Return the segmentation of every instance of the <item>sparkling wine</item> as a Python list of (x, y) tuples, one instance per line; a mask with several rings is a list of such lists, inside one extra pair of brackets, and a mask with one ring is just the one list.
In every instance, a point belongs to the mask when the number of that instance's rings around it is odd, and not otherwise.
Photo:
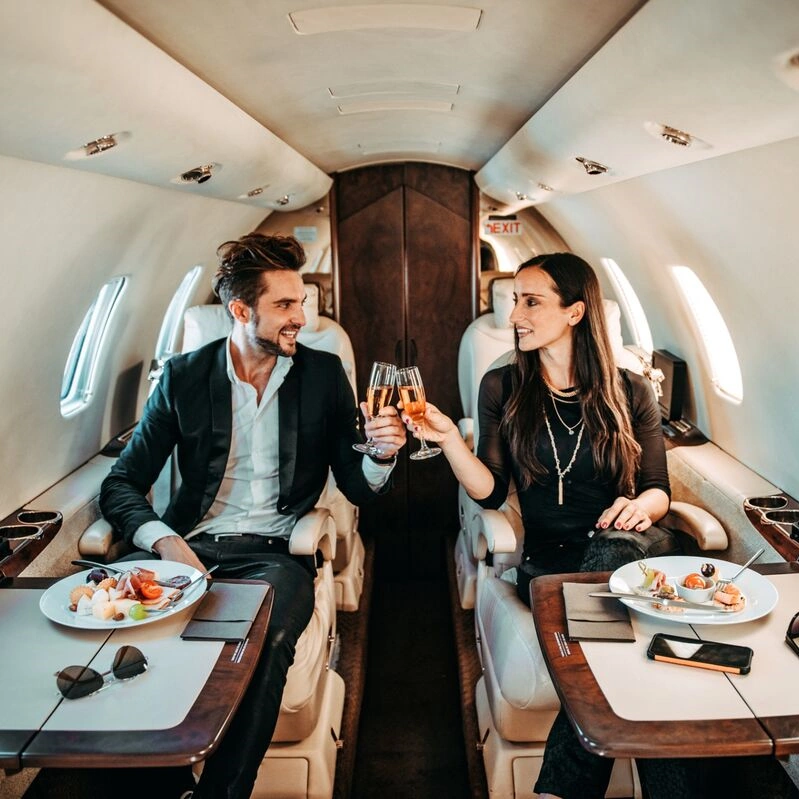
[(381, 409), (390, 402), (393, 391), (393, 385), (381, 385), (371, 386), (367, 387), (366, 405), (367, 403), (367, 412), (370, 417), (376, 417)]
[(399, 386), (399, 390), (403, 405), (404, 410), (412, 419), (415, 424), (422, 424), (424, 416), (426, 404), (424, 390), (418, 386)]

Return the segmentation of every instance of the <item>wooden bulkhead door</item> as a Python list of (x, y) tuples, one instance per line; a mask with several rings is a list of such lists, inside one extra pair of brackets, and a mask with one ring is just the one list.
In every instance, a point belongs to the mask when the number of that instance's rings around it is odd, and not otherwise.
[[(331, 213), (333, 254), (335, 260), (337, 317), (353, 341), (360, 399), (364, 397), (372, 361), (392, 361), (400, 365), (419, 365), (428, 398), (456, 421), (462, 414), (457, 381), (457, 355), (461, 335), (475, 314), (476, 283), (477, 193), (471, 172), (432, 164), (410, 163), (368, 167), (336, 175)], [(424, 462), (408, 461), (407, 452), (420, 446), (410, 439), (395, 470), (393, 491), (360, 513), (363, 535), (376, 537), (378, 571), (395, 576), (426, 577), (443, 572), (443, 537), (457, 532), (457, 484), (443, 455)]]

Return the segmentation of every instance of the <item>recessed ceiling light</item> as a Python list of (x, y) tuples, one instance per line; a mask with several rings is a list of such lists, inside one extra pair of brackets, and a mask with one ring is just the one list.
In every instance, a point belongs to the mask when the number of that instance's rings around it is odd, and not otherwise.
[(201, 184), (205, 183), (212, 178), (214, 173), (221, 169), (221, 165), (216, 163), (211, 163), (192, 168), (171, 179), (170, 182), (178, 185)]
[(78, 160), (88, 158), (106, 152), (131, 138), (130, 132), (119, 132), (112, 134), (107, 134), (100, 137), (66, 153), (63, 160)]
[(608, 167), (598, 162), (592, 161), (581, 156), (574, 159), (580, 163), (581, 163), (587, 174), (592, 175), (599, 175), (607, 173), (610, 169)]
[(250, 190), (243, 194), (239, 195), (237, 199), (252, 199), (261, 196), (265, 190), (269, 187), (270, 184), (266, 184), (262, 186), (256, 187)]
[(706, 149), (710, 147), (710, 144), (689, 133), (669, 125), (648, 121), (644, 123), (645, 131), (655, 138), (680, 147), (698, 149)]
[(775, 60), (775, 71), (780, 80), (789, 87), (795, 90), (799, 90), (799, 50), (795, 49), (781, 53)]
[(548, 192), (552, 192), (554, 191), (553, 187), (541, 182), (537, 183), (538, 188), (544, 191)]

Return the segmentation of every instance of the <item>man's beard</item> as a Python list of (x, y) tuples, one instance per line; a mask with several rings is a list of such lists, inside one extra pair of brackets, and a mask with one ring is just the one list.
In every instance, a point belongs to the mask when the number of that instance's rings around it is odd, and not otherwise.
[[(248, 333), (251, 343), (260, 350), (264, 355), (290, 357), (294, 355), (296, 351), (296, 344), (289, 349), (283, 346), (277, 341), (262, 337), (257, 334), (257, 330), (260, 320), (257, 314), (254, 315), (249, 325)], [(300, 327), (287, 326), (283, 329), (291, 329), (299, 332)]]

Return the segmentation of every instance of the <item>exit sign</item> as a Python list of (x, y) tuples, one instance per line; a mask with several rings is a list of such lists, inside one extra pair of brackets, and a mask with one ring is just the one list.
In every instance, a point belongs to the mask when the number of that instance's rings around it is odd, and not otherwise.
[(484, 235), (516, 236), (521, 235), (521, 222), (517, 220), (489, 220), (484, 225)]

